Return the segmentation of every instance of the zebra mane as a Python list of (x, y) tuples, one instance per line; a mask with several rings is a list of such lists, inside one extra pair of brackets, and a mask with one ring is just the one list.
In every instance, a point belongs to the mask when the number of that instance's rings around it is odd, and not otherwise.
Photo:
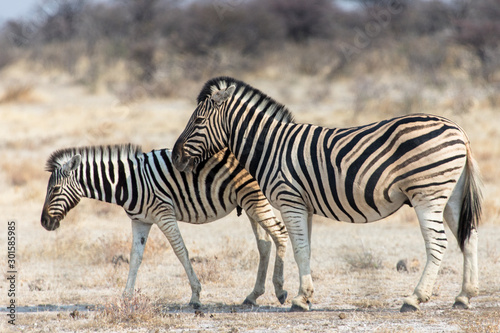
[(198, 104), (211, 97), (215, 92), (233, 85), (237, 86), (235, 91), (243, 89), (250, 91), (257, 95), (261, 95), (263, 98), (267, 99), (269, 103), (266, 112), (270, 116), (286, 123), (290, 123), (294, 122), (294, 118), (291, 112), (282, 104), (276, 101), (261, 91), (239, 80), (230, 77), (223, 76), (212, 79), (206, 82), (198, 96), (197, 101)]
[(125, 155), (126, 156), (134, 157), (143, 152), (141, 146), (128, 143), (129, 144), (109, 145), (90, 146), (59, 149), (52, 153), (46, 163), (46, 171), (52, 172), (61, 167), (73, 157), (74, 155), (79, 154), (83, 157), (90, 158), (96, 155), (101, 155), (104, 151), (108, 152), (110, 156), (116, 155), (121, 156)]

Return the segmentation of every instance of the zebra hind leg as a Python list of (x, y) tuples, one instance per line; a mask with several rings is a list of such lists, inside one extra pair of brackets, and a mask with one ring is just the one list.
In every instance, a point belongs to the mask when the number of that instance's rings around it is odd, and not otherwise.
[(137, 220), (132, 220), (132, 229), (133, 237), (131, 250), (130, 255), (129, 272), (127, 280), (125, 289), (123, 293), (123, 298), (129, 298), (133, 295), (135, 283), (138, 271), (142, 261), (144, 251), (148, 237), (152, 224), (148, 224)]
[[(478, 271), (477, 248), (478, 237), (476, 229), (472, 229), (469, 239), (464, 243), (463, 254), (463, 280), (461, 292), (455, 299), (454, 308), (468, 309), (470, 305), (469, 302), (470, 298), (478, 295)], [(462, 200), (462, 191), (454, 190), (446, 207), (444, 213), (445, 220), (453, 234), (458, 239), (458, 233)], [(460, 190), (461, 186), (460, 181), (459, 181), (456, 188)]]
[(189, 255), (178, 226), (173, 209), (166, 209), (165, 215), (160, 218), (157, 224), (160, 229), (168, 240), (175, 254), (183, 266), (188, 278), (191, 287), (192, 293), (191, 299), (189, 305), (196, 309), (201, 307), (200, 297), (201, 289), (201, 285), (198, 278), (195, 273), (190, 260)]
[(405, 298), (404, 303), (400, 311), (403, 312), (416, 311), (420, 310), (419, 304), (423, 302), (427, 302), (432, 294), (432, 290), (436, 280), (443, 256), (447, 246), (447, 240), (444, 229), (443, 220), (443, 212), (435, 205), (424, 207), (418, 205), (414, 205), (420, 225), (426, 248), (426, 264), (420, 280), (413, 293), (410, 297)]

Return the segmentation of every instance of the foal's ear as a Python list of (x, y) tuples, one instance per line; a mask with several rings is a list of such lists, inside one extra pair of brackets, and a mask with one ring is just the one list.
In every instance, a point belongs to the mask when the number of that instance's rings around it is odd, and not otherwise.
[(235, 90), (235, 85), (232, 85), (224, 89), (222, 89), (218, 91), (212, 96), (212, 100), (218, 105), (222, 104), (224, 102), (231, 97)]
[(78, 168), (81, 163), (81, 156), (80, 154), (76, 154), (67, 162), (63, 165), (62, 170), (66, 175), (69, 175), (70, 172), (73, 171)]

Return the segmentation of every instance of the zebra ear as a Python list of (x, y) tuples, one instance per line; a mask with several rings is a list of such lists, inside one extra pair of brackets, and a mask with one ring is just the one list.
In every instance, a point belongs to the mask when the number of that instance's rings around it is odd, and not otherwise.
[(224, 89), (222, 89), (218, 91), (212, 96), (212, 100), (218, 105), (222, 104), (224, 102), (231, 97), (235, 90), (235, 85), (232, 85)]
[(64, 174), (69, 175), (70, 172), (73, 171), (78, 168), (81, 163), (81, 156), (80, 154), (76, 154), (67, 162), (63, 165), (62, 170)]

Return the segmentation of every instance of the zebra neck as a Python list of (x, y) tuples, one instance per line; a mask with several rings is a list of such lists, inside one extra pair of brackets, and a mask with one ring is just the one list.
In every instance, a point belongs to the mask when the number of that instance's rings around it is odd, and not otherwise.
[(83, 196), (105, 202), (116, 204), (123, 207), (128, 210), (133, 210), (137, 204), (139, 193), (142, 189), (139, 179), (143, 179), (143, 160), (130, 156), (120, 156), (120, 158), (114, 160), (92, 159), (88, 159), (82, 160), (82, 165), (79, 169), (79, 181), (83, 192)]
[(283, 140), (283, 136), (292, 128), (298, 124), (287, 122), (277, 120), (263, 112), (245, 112), (241, 117), (239, 121), (235, 121), (229, 137), (229, 147), (238, 160), (254, 178), (258, 180), (262, 178), (264, 171), (276, 164), (281, 153), (277, 150)]

